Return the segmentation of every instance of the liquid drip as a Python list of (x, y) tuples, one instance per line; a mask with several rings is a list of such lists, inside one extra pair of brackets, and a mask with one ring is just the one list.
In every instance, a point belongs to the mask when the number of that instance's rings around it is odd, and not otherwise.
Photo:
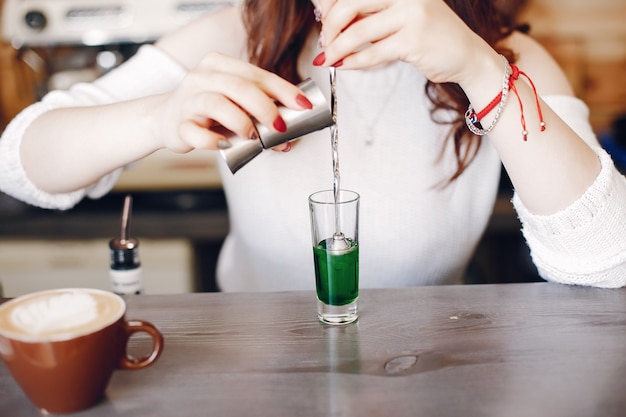
[(331, 99), (331, 109), (333, 124), (330, 129), (331, 136), (333, 171), (333, 186), (334, 200), (335, 222), (335, 231), (330, 246), (330, 250), (341, 250), (349, 248), (351, 246), (341, 231), (340, 212), (340, 208), (339, 204), (340, 198), (340, 180), (339, 155), (338, 148), (339, 138), (337, 122), (337, 112), (338, 104), (336, 92), (336, 71), (334, 67), (330, 67)]

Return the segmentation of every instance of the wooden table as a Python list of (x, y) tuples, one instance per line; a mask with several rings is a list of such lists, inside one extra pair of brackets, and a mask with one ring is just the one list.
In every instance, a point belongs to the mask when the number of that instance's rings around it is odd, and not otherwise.
[[(626, 416), (626, 290), (604, 290), (543, 283), (513, 284), (368, 290), (361, 291), (359, 322), (343, 327), (328, 327), (316, 321), (314, 292), (252, 293), (204, 293), (158, 296), (135, 296), (128, 299), (128, 317), (147, 319), (158, 325), (165, 336), (165, 351), (156, 365), (141, 371), (116, 371), (102, 404), (73, 416), (173, 417), (238, 416), (428, 416), (561, 417)], [(0, 417), (40, 416), (0, 363)], [(138, 352), (147, 348), (148, 339), (134, 338), (131, 349)]]

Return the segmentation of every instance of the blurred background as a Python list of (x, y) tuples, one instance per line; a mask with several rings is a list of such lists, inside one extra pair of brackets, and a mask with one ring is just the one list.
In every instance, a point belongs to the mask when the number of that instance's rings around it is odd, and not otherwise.
[[(228, 216), (213, 153), (198, 151), (183, 156), (164, 151), (154, 154), (124, 174), (112, 193), (99, 200), (86, 200), (73, 209), (65, 212), (38, 209), (28, 206), (0, 193), (0, 279), (7, 297), (41, 289), (64, 286), (88, 286), (110, 289), (108, 240), (119, 236), (121, 211), (125, 194), (133, 195), (132, 234), (139, 239), (145, 290), (148, 294), (219, 290), (215, 284), (214, 271), (217, 254), (228, 229)], [(142, 44), (152, 42), (164, 33), (200, 15), (241, 0), (107, 0), (0, 0), (0, 132), (17, 113), (52, 89), (68, 87), (77, 82), (92, 80), (129, 58)], [(626, 2), (621, 0), (497, 0), (504, 10), (521, 13), (520, 23), (529, 23), (531, 34), (549, 50), (564, 69), (578, 96), (589, 105), (592, 126), (622, 171), (626, 166)], [(539, 281), (520, 232), (520, 226), (509, 201), (512, 193), (507, 177), (503, 174), (499, 197), (488, 229), (467, 272), (467, 284)]]

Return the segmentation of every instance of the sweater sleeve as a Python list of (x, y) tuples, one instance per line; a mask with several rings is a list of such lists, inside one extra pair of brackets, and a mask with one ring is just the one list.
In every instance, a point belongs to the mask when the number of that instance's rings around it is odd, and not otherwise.
[(525, 207), (517, 194), (513, 195), (513, 203), (522, 224), (522, 231), (531, 251), (531, 255), (540, 275), (546, 280), (568, 284), (613, 288), (626, 286), (626, 179), (615, 167), (609, 155), (599, 146), (588, 122), (588, 109), (581, 101), (568, 97), (554, 97), (544, 99), (595, 151), (601, 163), (601, 171), (594, 182), (579, 199), (563, 210), (554, 214), (545, 216), (534, 215)]
[(14, 198), (35, 206), (52, 209), (69, 209), (86, 196), (93, 198), (99, 198), (111, 190), (122, 172), (123, 168), (117, 169), (86, 188), (67, 193), (51, 194), (37, 188), (28, 178), (21, 163), (20, 148), (22, 138), (26, 130), (34, 120), (46, 112), (59, 108), (101, 105), (157, 94), (171, 90), (181, 81), (187, 71), (159, 49), (151, 45), (143, 45), (136, 54), (123, 64), (92, 83), (78, 83), (66, 91), (59, 90), (50, 92), (39, 102), (32, 104), (17, 115), (8, 125), (0, 138), (0, 190)]

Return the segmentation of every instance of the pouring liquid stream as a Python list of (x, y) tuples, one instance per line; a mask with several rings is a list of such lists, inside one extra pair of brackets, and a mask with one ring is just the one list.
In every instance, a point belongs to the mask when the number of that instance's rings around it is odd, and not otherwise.
[(333, 124), (330, 128), (332, 150), (333, 172), (333, 185), (334, 201), (335, 223), (335, 230), (329, 249), (334, 250), (345, 250), (350, 248), (350, 243), (345, 237), (341, 230), (340, 211), (340, 180), (339, 157), (338, 147), (339, 137), (337, 123), (337, 112), (338, 104), (336, 91), (337, 84), (336, 69), (330, 66), (331, 101), (331, 109)]

